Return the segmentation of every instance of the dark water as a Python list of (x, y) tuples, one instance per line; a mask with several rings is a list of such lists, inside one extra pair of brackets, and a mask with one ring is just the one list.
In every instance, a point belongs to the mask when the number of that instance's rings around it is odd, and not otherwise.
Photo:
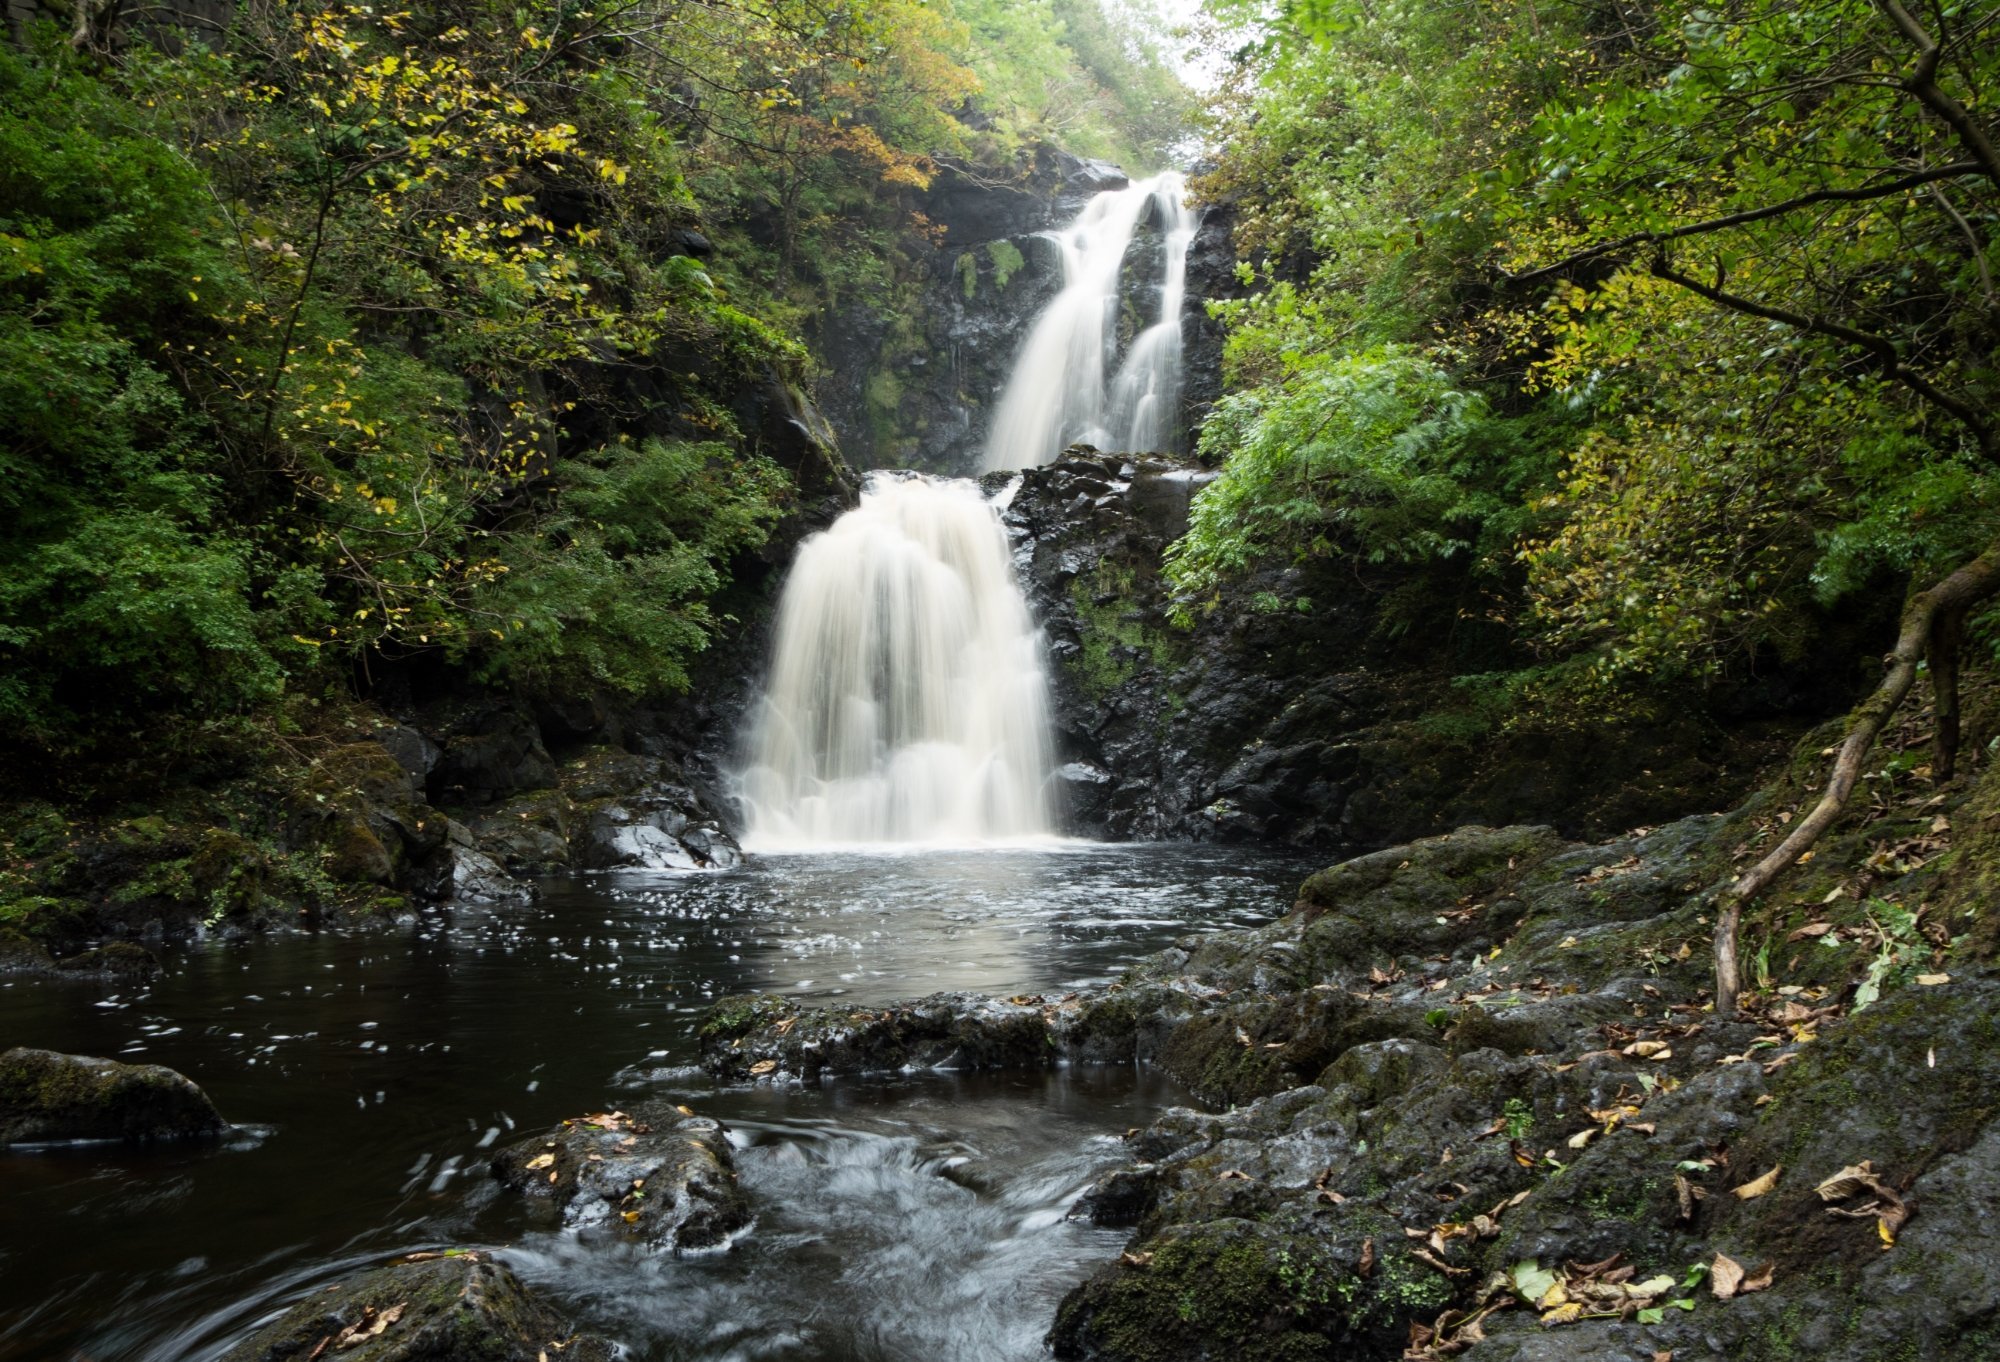
[[(753, 989), (867, 1004), (947, 989), (1046, 993), (1101, 980), (1189, 929), (1262, 922), (1283, 909), (1308, 864), (1266, 852), (1159, 845), (1051, 850), (764, 858), (730, 874), (620, 876), (551, 882), (533, 907), (434, 914), (395, 934), (304, 936), (171, 950), (164, 979), (143, 993), (75, 980), (0, 985), (0, 1047), (24, 1044), (170, 1065), (200, 1082), (242, 1131), (226, 1146), (135, 1151), (99, 1146), (0, 1155), (0, 1358), (176, 1361), (212, 1357), (299, 1297), (385, 1255), (448, 1244), (488, 1246), (571, 1316), (649, 1359), (1003, 1359), (1037, 1357), (1056, 1300), (1119, 1246), (1123, 1236), (1062, 1221), (1072, 1198), (1120, 1155), (1118, 1134), (1183, 1096), (1159, 1079), (1121, 1069), (990, 1077), (931, 1074), (833, 1082), (817, 1089), (715, 1088), (693, 1070), (692, 1020), (715, 996)], [(487, 1150), (589, 1110), (664, 1095), (729, 1122), (758, 1223), (729, 1253), (678, 1259), (608, 1248), (535, 1227), (486, 1177)]]

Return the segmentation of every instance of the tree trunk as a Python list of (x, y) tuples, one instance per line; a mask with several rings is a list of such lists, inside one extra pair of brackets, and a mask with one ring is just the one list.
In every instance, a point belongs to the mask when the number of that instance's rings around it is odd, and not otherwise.
[(1933, 625), (1928, 668), (1932, 686), (1935, 729), (1933, 744), (1932, 772), (1934, 783), (1941, 785), (1953, 779), (1961, 735), (1959, 681), (1959, 666), (1966, 612), (1965, 606), (1940, 611)]
[[(1734, 1015), (1740, 988), (1737, 939), (1742, 907), (1806, 852), (1843, 811), (1869, 750), (1914, 683), (1920, 659), (1935, 655), (1937, 629), (1944, 620), (1962, 617), (1969, 606), (2000, 589), (2000, 544), (1995, 545), (1906, 603), (1895, 649), (1885, 658), (1886, 673), (1875, 691), (1854, 710), (1823, 796), (1809, 815), (1773, 850), (1734, 883), (1721, 897), (1714, 941), (1716, 972), (1716, 1015), (1726, 1018)], [(1956, 659), (1952, 660), (1954, 727)]]

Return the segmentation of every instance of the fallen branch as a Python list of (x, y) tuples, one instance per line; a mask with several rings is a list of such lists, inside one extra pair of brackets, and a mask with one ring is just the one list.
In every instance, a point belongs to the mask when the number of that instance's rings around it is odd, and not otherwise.
[(1722, 896), (1715, 930), (1716, 1010), (1719, 1017), (1733, 1017), (1740, 989), (1737, 936), (1743, 905), (1764, 891), (1782, 871), (1796, 862), (1840, 815), (1862, 771), (1863, 762), (1881, 731), (1912, 688), (1920, 662), (1937, 646), (1941, 625), (1947, 638), (1968, 607), (2000, 590), (2000, 544), (1995, 544), (1927, 590), (1912, 596), (1905, 606), (1896, 646), (1885, 660), (1887, 671), (1874, 692), (1853, 711), (1824, 793), (1812, 812), (1796, 824), (1781, 843), (1734, 883)]

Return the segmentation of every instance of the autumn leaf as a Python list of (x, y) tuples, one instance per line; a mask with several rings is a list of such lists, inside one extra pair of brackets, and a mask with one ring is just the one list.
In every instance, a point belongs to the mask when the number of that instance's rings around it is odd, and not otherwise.
[(1732, 1194), (1741, 1200), (1747, 1201), (1764, 1196), (1774, 1189), (1778, 1182), (1782, 1169), (1782, 1165), (1778, 1165), (1759, 1177), (1732, 1189)]

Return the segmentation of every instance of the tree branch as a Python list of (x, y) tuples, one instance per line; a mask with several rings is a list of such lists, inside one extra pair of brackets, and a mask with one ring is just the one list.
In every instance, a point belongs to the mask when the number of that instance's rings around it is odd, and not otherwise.
[(1896, 645), (1886, 659), (1887, 669), (1878, 687), (1853, 713), (1823, 796), (1808, 816), (1796, 824), (1782, 842), (1724, 892), (1715, 932), (1715, 951), (1717, 975), (1716, 1014), (1723, 1017), (1733, 1016), (1740, 986), (1736, 937), (1743, 904), (1761, 893), (1805, 852), (1840, 815), (1859, 776), (1867, 753), (1914, 683), (1918, 665), (1933, 644), (1933, 630), (1941, 618), (1960, 616), (1971, 605), (2000, 590), (2000, 545), (1994, 545), (1929, 589), (1912, 597), (1906, 604)]
[(1987, 173), (1979, 162), (1960, 161), (1912, 173), (1891, 181), (1848, 189), (1816, 191), (1777, 203), (1667, 230), (1633, 234), (1593, 246), (1551, 264), (1523, 273), (1504, 276), (1512, 283), (1530, 283), (1567, 271), (1580, 264), (1643, 245), (1661, 245), (1680, 239), (1730, 229), (1781, 216), (1816, 204), (1836, 202), (1864, 202), (1893, 196), (1940, 180)]
[(1991, 426), (1970, 404), (1941, 390), (1924, 377), (1906, 366), (1893, 341), (1819, 316), (1790, 311), (1724, 291), (1721, 287), (1704, 284), (1671, 268), (1663, 254), (1654, 259), (1650, 273), (1725, 308), (1828, 337), (1871, 353), (1885, 376), (1904, 385), (1935, 406), (1956, 418), (1967, 428), (1987, 460), (2000, 462), (2000, 455)]
[(1877, 6), (1918, 52), (1916, 68), (1901, 83), (1902, 87), (1953, 129), (1988, 178), (2000, 187), (2000, 151), (1971, 112), (1937, 84), (1936, 73), (1944, 49), (1922, 25), (1898, 0), (1876, 0)]

